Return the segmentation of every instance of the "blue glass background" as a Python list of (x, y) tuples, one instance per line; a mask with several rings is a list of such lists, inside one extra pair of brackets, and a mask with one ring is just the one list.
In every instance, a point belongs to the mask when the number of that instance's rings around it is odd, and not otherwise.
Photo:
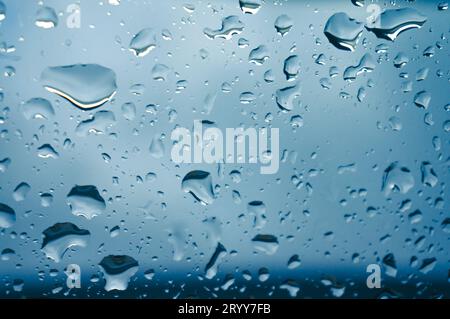
[[(320, 282), (325, 276), (335, 277), (337, 287), (345, 287), (344, 297), (449, 297), (449, 235), (440, 224), (449, 216), (449, 134), (443, 127), (449, 116), (449, 10), (438, 11), (438, 1), (412, 1), (376, 2), (383, 8), (413, 7), (429, 18), (422, 28), (405, 31), (393, 43), (376, 37), (365, 29), (354, 52), (342, 51), (332, 46), (322, 32), (327, 19), (336, 12), (344, 12), (362, 22), (370, 14), (348, 1), (266, 1), (256, 15), (243, 15), (237, 1), (190, 1), (196, 6), (192, 14), (183, 9), (184, 1), (121, 1), (120, 6), (110, 6), (107, 1), (79, 1), (81, 12), (81, 29), (67, 29), (65, 8), (73, 1), (61, 0), (43, 1), (61, 14), (57, 28), (46, 30), (34, 26), (37, 1), (3, 0), (7, 8), (6, 19), (0, 24), (0, 41), (16, 47), (16, 52), (0, 54), (1, 69), (12, 65), (17, 72), (11, 77), (0, 76), (2, 122), (0, 126), (0, 160), (7, 157), (12, 161), (7, 170), (0, 174), (0, 201), (14, 208), (18, 220), (12, 228), (0, 229), (0, 250), (11, 248), (17, 253), (10, 261), (0, 261), (0, 297), (125, 297), (136, 298), (237, 297), (289, 297), (288, 291), (279, 288), (287, 278), (296, 280), (301, 288), (297, 297), (333, 298), (332, 290)], [(217, 164), (173, 164), (170, 159), (170, 133), (176, 124), (190, 129), (195, 119), (213, 120), (220, 128), (244, 126), (272, 126), (280, 129), (280, 151), (297, 152), (296, 162), (283, 161), (276, 175), (260, 175), (258, 164), (226, 164), (223, 176), (219, 176)], [(97, 63), (116, 71), (118, 89), (115, 98), (94, 111), (83, 111), (44, 89), (39, 79), (45, 67), (76, 63)], [(89, 246), (68, 251), (59, 264), (47, 259), (41, 249), (42, 231), (58, 222), (71, 222), (91, 232)], [(104, 281), (90, 282), (92, 274), (101, 274), (97, 264), (108, 254), (126, 254), (139, 261), (139, 270), (125, 291), (105, 292)], [(72, 215), (65, 197), (75, 184), (97, 186), (107, 204), (106, 212), (91, 220)], [(267, 224), (261, 232), (277, 236), (280, 248), (272, 257), (255, 251), (251, 240), (257, 233), (247, 212), (247, 202), (262, 200), (267, 208)], [(221, 186), (213, 205), (203, 206), (181, 190), (181, 179), (190, 171), (199, 169), (211, 173), (214, 185)], [(301, 94), (291, 112), (281, 112), (275, 101), (275, 91), (296, 82), (286, 82), (283, 72), (283, 61), (291, 54), (299, 55), (302, 67), (298, 78)], [(384, 195), (381, 190), (383, 171), (394, 161), (410, 169), (416, 184), (407, 194)], [(113, 110), (117, 120), (110, 134), (81, 137), (74, 134), (77, 124), (99, 110)], [(382, 265), (381, 259), (390, 252), (394, 254), (398, 269), (396, 278), (386, 275), (383, 268), (381, 289), (367, 289), (366, 284), (366, 265), (374, 263)], [(18, 106), (32, 97), (42, 97), (51, 101), (56, 113), (54, 118), (44, 121), (25, 120)], [(245, 25), (244, 31), (230, 40), (208, 39), (203, 32), (204, 27), (219, 28), (222, 18), (236, 14)], [(157, 34), (157, 47), (144, 58), (137, 58), (127, 49), (132, 36), (145, 27), (154, 28)], [(360, 75), (352, 84), (343, 80), (342, 73), (346, 67), (356, 64), (367, 51), (378, 61), (375, 71)], [(213, 280), (204, 279), (204, 268), (216, 248), (209, 232), (215, 232), (228, 252)], [(82, 271), (82, 288), (66, 292), (64, 268), (71, 263), (80, 264)], [(440, 182), (432, 188), (421, 185), (420, 165), (424, 160), (431, 162)], [(269, 48), (270, 58), (261, 66), (248, 63), (248, 53), (262, 43)], [(165, 157), (154, 159), (148, 149), (154, 135), (165, 133)], [(274, 21), (280, 14), (288, 14), (294, 22), (291, 31), (282, 38), (275, 30)], [(417, 256), (419, 263), (426, 258), (437, 258), (436, 267), (425, 275), (410, 265), (411, 256)], [(176, 232), (182, 237), (184, 258), (175, 262), (169, 234)], [(45, 143), (51, 143), (60, 154), (58, 159), (39, 159), (36, 148)], [(152, 79), (151, 70), (157, 62), (171, 67), (168, 80), (161, 82)], [(11, 193), (21, 181), (30, 184), (31, 190), (25, 201), (15, 202)], [(432, 97), (429, 110), (414, 106), (414, 94), (425, 89)], [(127, 121), (121, 114), (121, 104), (134, 101), (138, 113), (134, 121)], [(332, 87), (326, 91), (318, 81), (328, 76), (331, 65), (338, 67), (339, 75), (331, 79)], [(395, 68), (392, 61), (400, 50), (411, 59), (402, 69)], [(400, 72), (408, 72), (413, 87), (411, 92), (402, 93)], [(209, 116), (200, 112), (208, 95), (216, 95), (214, 107)], [(54, 200), (49, 208), (40, 206), (39, 192), (52, 192)], [(424, 214), (421, 223), (410, 225), (407, 214), (418, 209)], [(257, 97), (251, 104), (241, 104), (238, 97), (245, 91), (252, 91)], [(294, 254), (300, 255), (301, 266), (291, 271), (286, 262)], [(294, 130), (289, 123), (293, 115), (301, 115), (305, 125)], [(227, 273), (235, 277), (235, 283), (226, 291), (220, 288)], [(426, 81), (415, 81), (415, 74), (422, 67), (430, 68)], [(393, 115), (403, 123), (401, 131), (393, 131), (388, 123)], [(270, 271), (270, 279), (259, 283), (257, 273), (262, 266)], [(312, 187), (298, 189), (290, 180), (294, 174)], [(136, 83), (146, 85), (142, 95), (133, 95), (129, 88)], [(204, 221), (213, 216), (221, 224), (217, 233)], [(241, 183), (234, 183), (228, 173), (237, 169), (243, 174)], [(406, 213), (398, 212), (401, 201), (412, 200), (412, 208)], [(137, 176), (144, 178), (149, 171), (157, 174), (157, 180), (138, 183)], [(338, 174), (338, 166), (355, 163), (355, 171)], [(25, 285), (20, 293), (12, 290), (12, 281), (22, 279)], [(145, 106), (152, 103), (160, 107), (157, 115), (146, 113)], [(264, 82), (264, 73), (270, 69), (275, 73), (275, 82)], [(362, 85), (368, 93), (363, 102), (358, 102), (356, 95)], [(177, 80), (187, 80), (186, 90), (175, 93)], [(375, 54), (375, 47), (383, 42), (389, 47), (386, 53)], [(434, 57), (425, 57), (422, 52), (430, 45), (435, 47)], [(174, 39), (165, 41), (160, 34), (163, 29), (169, 29)], [(117, 225), (121, 228), (119, 236), (111, 238), (108, 230)], [(421, 236), (426, 236), (425, 245), (418, 249), (413, 243)], [(233, 203), (232, 190), (240, 191), (241, 204)], [(223, 82), (233, 83), (231, 93), (221, 92)], [(155, 277), (149, 281), (143, 275), (147, 269), (155, 269)], [(432, 140), (436, 136), (441, 139), (441, 150), (434, 150)], [(242, 278), (242, 270), (249, 270), (254, 277), (250, 282)], [(325, 54), (325, 66), (314, 62), (317, 54)], [(249, 41), (249, 47), (240, 48), (237, 41), (242, 37)], [(73, 148), (63, 150), (63, 140), (72, 139)], [(371, 205), (379, 213), (371, 219), (366, 211)], [(434, 125), (424, 123), (425, 113), (432, 114)], [(177, 113), (176, 121), (169, 123), (169, 113), (173, 108)], [(434, 207), (436, 198), (443, 198), (444, 206)], [(105, 163), (101, 153), (109, 153), (112, 161)], [(351, 259), (354, 253), (361, 255), (357, 264)], [(49, 275), (51, 268), (60, 271), (54, 278)], [(56, 287), (64, 287), (57, 295), (50, 292)], [(201, 56), (201, 48), (209, 52), (205, 60)], [(348, 99), (339, 97), (342, 91), (350, 94)], [(364, 197), (357, 194), (360, 189), (368, 190)], [(354, 220), (346, 221), (346, 214), (354, 214)], [(269, 112), (273, 117), (269, 124), (265, 119)], [(113, 185), (113, 177), (118, 177), (119, 183)], [(331, 231), (333, 239), (323, 235)]]

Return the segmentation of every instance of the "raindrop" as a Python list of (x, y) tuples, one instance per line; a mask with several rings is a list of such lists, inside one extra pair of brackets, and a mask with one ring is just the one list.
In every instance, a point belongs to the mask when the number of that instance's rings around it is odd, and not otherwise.
[(104, 257), (99, 264), (99, 266), (105, 278), (106, 282), (104, 289), (107, 291), (116, 290), (125, 290), (128, 288), (128, 284), (132, 276), (135, 275), (139, 268), (138, 263), (135, 259), (129, 256), (125, 255), (109, 255)]
[(324, 30), (324, 34), (328, 39), (336, 48), (349, 51), (354, 51), (359, 38), (363, 30), (364, 25), (354, 19), (349, 17), (346, 13), (340, 12), (341, 13), (336, 13), (330, 17), (326, 23)]
[(53, 8), (49, 7), (43, 7), (37, 10), (36, 16), (35, 25), (41, 28), (48, 29), (56, 27), (58, 24), (58, 18), (56, 13)]
[(382, 38), (393, 41), (397, 38), (399, 34), (407, 30), (415, 28), (419, 28), (427, 21), (426, 17), (414, 9), (412, 8), (403, 8), (399, 9), (388, 9), (382, 12), (375, 20), (371, 26), (366, 26), (366, 28), (374, 33), (377, 37)]
[(75, 246), (86, 247), (90, 236), (90, 232), (79, 228), (75, 225), (69, 222), (65, 222), (63, 223), (57, 223), (43, 231), (44, 238), (41, 249), (45, 254), (47, 258), (49, 258), (56, 262), (60, 262), (64, 255), (71, 247)]
[(146, 55), (156, 47), (156, 42), (154, 30), (150, 28), (144, 28), (136, 34), (132, 38), (129, 45), (129, 50), (133, 52), (135, 56), (139, 57), (143, 57)]
[(220, 29), (214, 30), (206, 27), (203, 31), (206, 36), (211, 39), (222, 38), (227, 40), (231, 39), (233, 35), (239, 34), (244, 30), (244, 25), (237, 16), (228, 16), (222, 20), (222, 25)]
[(96, 187), (91, 185), (87, 185), (83, 186), (75, 185), (71, 190), (67, 196), (67, 202), (70, 207), (72, 213), (76, 216), (83, 216), (88, 219), (91, 219), (96, 216), (101, 214), (106, 208), (106, 204), (104, 200), (99, 193)]
[(23, 182), (16, 186), (16, 187), (13, 192), (13, 196), (14, 200), (19, 202), (24, 200), (31, 189), (31, 186), (25, 182)]
[(4, 203), (0, 203), (0, 228), (7, 228), (12, 227), (16, 220), (16, 214), (14, 210), (10, 207)]
[(373, 58), (369, 53), (367, 53), (363, 55), (363, 56), (357, 66), (350, 66), (345, 69), (343, 76), (344, 80), (348, 81), (352, 81), (356, 79), (359, 74), (367, 72), (372, 72), (375, 68), (376, 67), (376, 63)]
[(398, 162), (394, 162), (384, 171), (382, 185), (382, 190), (387, 197), (389, 195), (393, 192), (399, 192), (403, 194), (407, 193), (414, 185), (414, 178), (412, 174), (408, 168), (399, 166)]
[(195, 170), (190, 172), (186, 174), (182, 181), (182, 190), (189, 193), (197, 200), (204, 205), (208, 204), (212, 204), (214, 200), (214, 193), (212, 183), (212, 179), (210, 173), (203, 171), (199, 170)]
[(259, 10), (262, 4), (262, 0), (239, 0), (239, 4), (241, 9), (243, 13), (250, 14), (256, 14)]
[(110, 69), (97, 64), (75, 64), (65, 66), (49, 67), (44, 70), (41, 75), (41, 80), (44, 86), (49, 92), (57, 94), (66, 99), (76, 106), (82, 109), (91, 109), (100, 106), (110, 100), (115, 95), (117, 87), (116, 84), (116, 74)]
[(291, 29), (293, 25), (293, 21), (288, 15), (284, 14), (279, 16), (278, 16), (276, 20), (275, 21), (274, 26), (276, 30), (281, 36), (285, 36)]
[(32, 98), (23, 105), (21, 109), (24, 116), (27, 120), (34, 119), (48, 119), (54, 115), (54, 110), (51, 104), (47, 99), (41, 98)]

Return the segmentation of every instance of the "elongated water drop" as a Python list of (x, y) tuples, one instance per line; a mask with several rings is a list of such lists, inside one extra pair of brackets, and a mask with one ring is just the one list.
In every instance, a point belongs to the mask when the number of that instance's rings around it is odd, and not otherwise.
[(41, 73), (41, 80), (44, 86), (48, 91), (59, 95), (66, 99), (76, 106), (82, 109), (90, 109), (98, 107), (110, 100), (115, 95), (117, 87), (116, 82), (116, 75), (111, 69), (97, 64), (75, 64), (64, 66), (48, 67)]
[(402, 8), (398, 9), (388, 9), (382, 12), (374, 21), (371, 25), (366, 26), (366, 28), (374, 33), (377, 37), (382, 38), (393, 41), (397, 38), (399, 34), (407, 30), (415, 28), (419, 28), (426, 22), (427, 18), (416, 10), (412, 8)]

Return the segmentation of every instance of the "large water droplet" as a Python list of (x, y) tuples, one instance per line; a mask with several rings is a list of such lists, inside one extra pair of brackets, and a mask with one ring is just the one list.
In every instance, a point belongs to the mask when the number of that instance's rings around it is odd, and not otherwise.
[(396, 277), (397, 273), (397, 267), (395, 258), (393, 254), (391, 252), (384, 257), (382, 261), (385, 268), (386, 275), (390, 276), (391, 277)]
[(265, 253), (268, 255), (273, 255), (278, 249), (279, 245), (277, 237), (273, 235), (267, 234), (257, 234), (252, 240), (253, 243), (255, 248), (256, 249)]
[(12, 227), (16, 220), (16, 214), (14, 210), (10, 207), (4, 203), (0, 203), (0, 227), (3, 228), (7, 228)]
[(37, 10), (36, 16), (35, 25), (41, 28), (47, 29), (56, 27), (58, 23), (58, 18), (56, 13), (53, 8), (49, 7), (43, 7)]
[(424, 161), (421, 165), (421, 178), (422, 182), (425, 186), (432, 187), (436, 186), (438, 182), (438, 178), (430, 162)]
[(241, 9), (243, 13), (250, 14), (256, 14), (259, 10), (262, 4), (262, 0), (239, 0), (239, 4)]
[(75, 225), (69, 222), (65, 222), (63, 223), (57, 223), (43, 231), (44, 238), (41, 249), (45, 254), (47, 258), (49, 258), (56, 262), (60, 262), (64, 255), (71, 247), (75, 246), (86, 247), (90, 236), (90, 232), (79, 228)]
[(102, 259), (102, 261), (98, 264), (103, 273), (106, 283), (104, 288), (106, 291), (117, 290), (126, 290), (131, 277), (138, 271), (139, 267), (138, 262), (133, 258), (129, 256), (125, 255), (108, 255)]
[(250, 55), (249, 53), (249, 62), (258, 65), (262, 65), (269, 57), (269, 50), (266, 45), (261, 45), (250, 51)]
[(398, 162), (394, 162), (384, 171), (382, 185), (382, 190), (386, 196), (390, 195), (393, 192), (399, 192), (403, 194), (407, 193), (414, 185), (414, 178), (412, 174), (408, 168), (399, 166)]
[(324, 29), (324, 33), (330, 42), (336, 47), (340, 49), (350, 51), (354, 51), (357, 42), (363, 30), (364, 25), (354, 19), (349, 17), (346, 13), (340, 12), (341, 13), (336, 13), (329, 18), (326, 24)]
[(189, 192), (192, 196), (203, 204), (211, 204), (214, 200), (214, 193), (212, 185), (212, 179), (210, 173), (204, 171), (196, 170), (190, 172), (183, 178), (182, 183), (182, 190), (185, 192)]
[(233, 35), (239, 34), (243, 31), (244, 27), (244, 23), (240, 21), (237, 16), (228, 16), (223, 19), (221, 29), (213, 30), (209, 28), (205, 28), (203, 31), (206, 36), (211, 39), (219, 38), (223, 38), (227, 40), (231, 39)]
[(21, 109), (23, 114), (26, 119), (48, 119), (54, 115), (54, 110), (51, 104), (47, 99), (41, 98), (33, 98), (24, 103)]
[(91, 219), (96, 216), (101, 214), (105, 209), (106, 205), (104, 200), (99, 193), (96, 187), (91, 185), (82, 186), (76, 185), (71, 190), (67, 196), (67, 203), (69, 204), (72, 214), (79, 216), (83, 216), (88, 219)]
[(227, 252), (226, 248), (220, 243), (218, 243), (214, 252), (210, 259), (205, 267), (205, 276), (207, 279), (211, 279), (216, 275), (218, 270), (218, 266), (222, 258), (226, 256)]
[(424, 91), (419, 91), (414, 97), (414, 101), (415, 105), (421, 108), (428, 109), (428, 107), (431, 101), (431, 96), (428, 92)]
[(248, 203), (247, 208), (248, 213), (254, 218), (253, 227), (258, 230), (264, 227), (267, 221), (266, 218), (266, 208), (265, 204), (261, 201), (253, 201)]
[(291, 81), (295, 80), (300, 70), (300, 58), (296, 55), (292, 55), (285, 59), (283, 71), (286, 76), (287, 81)]
[(276, 91), (276, 102), (280, 109), (284, 111), (289, 111), (293, 110), (294, 106), (294, 101), (300, 94), (300, 88), (299, 84), (296, 84), (296, 85), (288, 87), (283, 88)]
[(25, 182), (21, 182), (14, 190), (13, 193), (13, 197), (15, 201), (24, 201), (27, 195), (31, 189), (31, 186)]
[(146, 55), (156, 47), (156, 42), (155, 33), (153, 29), (149, 28), (145, 28), (138, 32), (131, 40), (129, 46), (130, 51), (132, 51), (135, 55), (139, 57), (143, 57)]
[(153, 137), (153, 138), (149, 148), (150, 154), (152, 157), (157, 158), (161, 158), (164, 156), (165, 150), (164, 144), (159, 135), (157, 135)]
[(91, 109), (100, 106), (108, 101), (115, 95), (117, 87), (116, 82), (116, 76), (113, 70), (97, 64), (75, 64), (64, 66), (48, 67), (41, 73), (41, 80), (44, 86), (48, 91), (59, 95), (66, 99), (81, 109)]
[(2, 2), (4, 1), (0, 1), (0, 21), (3, 21), (6, 17), (6, 5)]
[(89, 133), (98, 134), (105, 134), (109, 128), (115, 124), (116, 120), (114, 114), (110, 111), (97, 111), (91, 118), (86, 120), (79, 123), (75, 130), (76, 135), (86, 137)]
[(274, 26), (276, 30), (281, 36), (285, 36), (291, 29), (293, 25), (293, 21), (290, 17), (285, 14), (278, 16), (276, 20), (275, 21)]
[(376, 63), (373, 57), (368, 53), (367, 53), (363, 55), (363, 56), (357, 66), (350, 66), (345, 69), (343, 76), (344, 80), (351, 81), (355, 80), (359, 74), (366, 72), (372, 72), (376, 66)]
[(400, 9), (388, 9), (382, 12), (374, 21), (371, 25), (366, 26), (366, 28), (374, 33), (377, 37), (382, 38), (393, 41), (397, 38), (399, 34), (409, 29), (419, 28), (426, 22), (427, 18), (416, 10), (412, 8), (402, 8)]
[(38, 147), (37, 151), (37, 155), (42, 158), (46, 159), (51, 158), (55, 159), (59, 158), (59, 155), (57, 151), (49, 144), (43, 144), (42, 146)]

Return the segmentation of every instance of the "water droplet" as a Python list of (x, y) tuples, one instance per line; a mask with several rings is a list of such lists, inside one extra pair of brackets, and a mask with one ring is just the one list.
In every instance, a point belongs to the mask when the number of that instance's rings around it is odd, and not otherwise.
[(23, 114), (26, 119), (48, 119), (54, 115), (54, 110), (50, 102), (43, 98), (33, 98), (24, 103), (21, 109)]
[(56, 13), (53, 8), (49, 7), (43, 7), (37, 10), (36, 16), (35, 25), (41, 28), (47, 29), (56, 27), (58, 24), (58, 18)]
[(48, 193), (44, 193), (40, 195), (41, 201), (41, 206), (44, 207), (50, 207), (53, 201), (53, 195)]
[(3, 261), (8, 261), (12, 259), (15, 255), (15, 251), (9, 248), (6, 248), (2, 250), (0, 255), (1, 257), (0, 259)]
[(365, 72), (371, 72), (375, 69), (376, 65), (376, 63), (373, 57), (368, 53), (367, 53), (363, 55), (363, 56), (357, 66), (350, 66), (345, 69), (343, 76), (344, 80), (349, 81), (354, 81), (357, 77), (359, 75)]
[(438, 178), (430, 162), (425, 161), (421, 163), (421, 178), (423, 185), (430, 187), (435, 187), (438, 182)]
[(272, 255), (277, 251), (279, 246), (278, 239), (274, 235), (266, 234), (258, 234), (252, 239), (255, 249), (259, 250), (267, 254), (268, 255)]
[(402, 8), (398, 9), (388, 9), (382, 12), (375, 20), (371, 26), (366, 26), (366, 28), (374, 33), (377, 37), (382, 38), (393, 41), (397, 38), (399, 34), (407, 30), (415, 28), (420, 28), (427, 20), (427, 18), (416, 10), (412, 8)]
[(293, 21), (288, 15), (284, 14), (279, 16), (278, 16), (276, 20), (275, 21), (274, 26), (276, 30), (281, 36), (285, 36), (291, 29), (293, 25)]
[(444, 11), (448, 9), (448, 3), (446, 2), (442, 2), (438, 4), (438, 10), (440, 11)]
[(117, 226), (112, 227), (110, 231), (110, 237), (113, 238), (117, 237), (120, 233), (120, 227), (116, 225)]
[(286, 289), (291, 297), (293, 298), (297, 297), (297, 295), (300, 290), (300, 284), (296, 281), (291, 279), (287, 279), (289, 280), (284, 281), (284, 283), (280, 285), (280, 289)]
[(129, 256), (125, 255), (109, 255), (104, 257), (99, 264), (99, 266), (105, 278), (106, 282), (104, 289), (107, 291), (116, 290), (125, 290), (128, 288), (128, 284), (131, 278), (138, 270), (139, 266), (137, 261), (133, 258)]
[(16, 214), (14, 210), (10, 207), (4, 203), (0, 203), (0, 227), (3, 228), (7, 228), (12, 227), (16, 220)]
[(419, 271), (424, 274), (426, 274), (432, 271), (436, 265), (437, 261), (437, 259), (433, 257), (431, 258), (426, 258), (422, 260), (422, 263), (420, 267), (419, 266)]
[(409, 61), (409, 57), (403, 52), (399, 52), (396, 56), (393, 61), (395, 67), (397, 68), (401, 68), (405, 66)]
[(209, 28), (205, 28), (203, 31), (206, 36), (211, 39), (222, 38), (227, 40), (231, 39), (233, 35), (239, 34), (243, 31), (244, 27), (243, 21), (242, 23), (237, 16), (227, 16), (222, 21), (221, 29), (213, 30)]
[(396, 277), (397, 273), (397, 268), (395, 258), (393, 254), (391, 252), (384, 257), (382, 261), (385, 268), (385, 272), (387, 276), (394, 277)]
[(324, 34), (328, 39), (336, 48), (349, 51), (354, 51), (359, 38), (362, 33), (364, 25), (363, 24), (348, 16), (346, 13), (340, 12), (341, 13), (336, 13), (330, 17), (326, 23), (324, 30)]
[(212, 179), (210, 173), (204, 171), (196, 170), (190, 172), (183, 178), (182, 183), (182, 189), (184, 192), (188, 192), (198, 201), (203, 204), (211, 204), (214, 200), (214, 193), (212, 185)]
[(41, 75), (41, 80), (44, 86), (49, 92), (57, 94), (66, 99), (76, 106), (82, 109), (90, 109), (98, 107), (110, 100), (115, 95), (117, 87), (116, 84), (116, 74), (110, 69), (97, 64), (75, 64), (65, 66), (49, 67), (44, 70)]
[(269, 50), (266, 45), (261, 45), (250, 51), (250, 55), (249, 53), (249, 62), (258, 65), (262, 65), (269, 57)]
[(3, 21), (6, 17), (6, 5), (2, 2), (4, 1), (0, 1), (0, 21)]
[(364, 5), (365, 0), (351, 0), (352, 4), (358, 7), (363, 7)]
[(262, 4), (262, 0), (239, 0), (239, 4), (241, 9), (243, 13), (250, 14), (256, 14), (259, 10)]
[(59, 155), (57, 151), (49, 144), (43, 144), (42, 146), (38, 147), (37, 152), (38, 150), (37, 154), (38, 156), (45, 159), (49, 158), (58, 159), (59, 157)]
[(301, 262), (298, 255), (294, 255), (290, 257), (287, 264), (288, 269), (293, 269), (298, 268), (301, 264)]
[(276, 100), (277, 104), (281, 110), (285, 111), (289, 111), (293, 110), (294, 106), (294, 101), (299, 95), (300, 97), (300, 88), (299, 84), (296, 84), (296, 85), (277, 90), (276, 93)]
[(77, 226), (69, 222), (62, 223), (57, 223), (43, 231), (44, 237), (41, 250), (45, 253), (46, 257), (51, 259), (56, 262), (60, 262), (64, 255), (70, 248), (75, 246), (86, 247), (90, 236), (90, 232), (86, 230), (78, 228)]
[(6, 172), (7, 169), (11, 163), (11, 159), (9, 158), (5, 158), (1, 160), (0, 161), (0, 172), (2, 173)]
[(132, 121), (135, 119), (136, 115), (136, 107), (134, 103), (132, 102), (129, 102), (122, 104), (121, 108), (122, 114), (123, 117), (127, 120)]
[(264, 282), (268, 280), (270, 278), (270, 274), (268, 269), (264, 267), (263, 267), (258, 270), (258, 278), (260, 282)]
[(155, 136), (154, 136), (151, 143), (149, 147), (149, 151), (151, 156), (158, 159), (163, 157), (165, 152), (165, 149), (164, 144), (160, 136), (161, 135), (157, 135)]
[(98, 134), (105, 134), (109, 128), (115, 124), (116, 120), (114, 114), (110, 111), (98, 111), (94, 114), (90, 118), (79, 123), (75, 130), (76, 134), (79, 136), (86, 137), (89, 133)]
[(286, 76), (287, 81), (291, 81), (295, 80), (300, 70), (300, 58), (296, 55), (292, 55), (285, 59), (283, 71)]
[(106, 204), (104, 200), (99, 193), (96, 187), (91, 185), (82, 186), (76, 185), (71, 190), (67, 196), (67, 202), (70, 207), (72, 213), (76, 216), (83, 216), (88, 219), (91, 219), (96, 216), (101, 214), (106, 208)]
[(424, 91), (419, 91), (414, 97), (414, 101), (415, 105), (421, 108), (428, 109), (428, 107), (431, 101), (431, 96), (428, 92)]
[(152, 78), (157, 81), (166, 81), (170, 72), (170, 68), (167, 66), (163, 64), (156, 64), (152, 69), (151, 74), (152, 72)]
[(144, 28), (136, 34), (134, 36), (131, 40), (129, 46), (129, 50), (133, 52), (137, 57), (143, 57), (146, 55), (156, 47), (156, 43), (155, 34), (154, 30), (150, 28)]
[(13, 196), (14, 200), (19, 202), (24, 200), (31, 189), (31, 186), (25, 182), (23, 182), (16, 186), (16, 187), (13, 192)]
[(382, 190), (386, 196), (390, 195), (393, 192), (399, 192), (403, 194), (407, 193), (410, 189), (414, 187), (414, 178), (412, 174), (408, 168), (399, 166), (398, 162), (394, 162), (384, 171), (382, 185)]
[(249, 202), (247, 206), (247, 210), (250, 216), (253, 216), (254, 220), (253, 225), (254, 228), (258, 230), (263, 228), (267, 222), (266, 217), (266, 208), (265, 204), (261, 201), (251, 201), (253, 202)]
[(389, 124), (392, 130), (395, 131), (400, 131), (402, 128), (402, 124), (400, 118), (396, 117), (397, 116), (393, 116), (389, 118)]
[(220, 243), (218, 243), (214, 252), (210, 259), (205, 267), (205, 276), (207, 279), (211, 279), (216, 275), (218, 270), (218, 266), (221, 260), (226, 256), (227, 252), (226, 248)]

